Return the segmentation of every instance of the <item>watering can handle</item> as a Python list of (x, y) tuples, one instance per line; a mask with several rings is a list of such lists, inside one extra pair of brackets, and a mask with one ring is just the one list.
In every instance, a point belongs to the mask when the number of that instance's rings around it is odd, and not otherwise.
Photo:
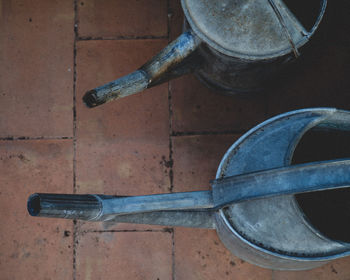
[(282, 195), (349, 187), (350, 183), (350, 160), (341, 160), (303, 164), (240, 175), (212, 181), (212, 191), (203, 191), (124, 197), (118, 197), (102, 195), (79, 195), (57, 194), (33, 194), (28, 200), (28, 211), (33, 216), (38, 216), (103, 221), (114, 219), (119, 216), (164, 211), (213, 211), (232, 203), (237, 203), (249, 200), (265, 198)]
[(119, 98), (125, 97), (146, 89), (156, 84), (160, 80), (164, 81), (163, 76), (169, 72), (173, 71), (181, 63), (192, 53), (194, 52), (200, 43), (200, 39), (193, 34), (192, 31), (187, 31), (181, 35), (145, 64), (137, 70), (121, 78), (89, 91), (84, 95), (83, 100), (86, 105), (91, 108)]

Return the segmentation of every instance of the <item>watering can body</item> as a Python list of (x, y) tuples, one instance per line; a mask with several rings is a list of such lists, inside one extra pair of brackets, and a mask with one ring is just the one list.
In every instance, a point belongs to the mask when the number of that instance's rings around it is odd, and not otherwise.
[(223, 92), (227, 94), (244, 93), (260, 90), (267, 81), (289, 61), (295, 59), (299, 54), (298, 49), (308, 42), (320, 23), (326, 7), (326, 0), (320, 0), (320, 7), (314, 7), (319, 13), (312, 28), (308, 31), (281, 0), (221, 0), (217, 1), (201, 0), (181, 0), (182, 5), (185, 16), (184, 33), (149, 61), (133, 73), (87, 92), (83, 98), (84, 103), (89, 107), (94, 107), (109, 101), (130, 95), (146, 89), (176, 77), (192, 72), (205, 84), (209, 87)]
[[(218, 234), (223, 243), (237, 256), (249, 262), (264, 267), (279, 270), (301, 270), (315, 268), (335, 259), (350, 255), (350, 244), (342, 241), (331, 239), (320, 231), (313, 225), (305, 214), (297, 201), (296, 196), (292, 194), (278, 197), (273, 197), (260, 200), (254, 200), (232, 205), (216, 213), (216, 225)], [(346, 111), (327, 109), (307, 109), (287, 113), (268, 120), (249, 131), (230, 147), (222, 159), (216, 174), (217, 178), (252, 172), (263, 169), (267, 166), (273, 168), (290, 165), (296, 147), (303, 135), (312, 129), (327, 131), (332, 130), (350, 131), (350, 114)]]

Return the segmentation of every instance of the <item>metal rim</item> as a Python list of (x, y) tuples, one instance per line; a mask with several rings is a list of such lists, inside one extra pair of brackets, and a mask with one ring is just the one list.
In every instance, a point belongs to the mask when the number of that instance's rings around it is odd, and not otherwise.
[(269, 255), (283, 259), (287, 260), (296, 261), (303, 261), (324, 262), (332, 260), (343, 257), (350, 256), (350, 251), (348, 251), (341, 253), (331, 255), (327, 256), (317, 257), (302, 257), (290, 256), (271, 251), (257, 245), (242, 237), (232, 226), (227, 219), (225, 214), (222, 209), (220, 209), (217, 214), (217, 218), (219, 218), (232, 234), (236, 236), (236, 237), (256, 250), (264, 254)]

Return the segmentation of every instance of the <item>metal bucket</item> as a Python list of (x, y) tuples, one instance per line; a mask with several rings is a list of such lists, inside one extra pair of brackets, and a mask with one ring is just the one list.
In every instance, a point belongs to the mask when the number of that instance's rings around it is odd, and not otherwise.
[[(312, 1), (312, 10), (317, 12), (312, 26), (308, 28), (304, 27), (282, 0), (181, 0), (182, 5), (185, 16), (185, 32), (153, 58), (137, 70), (130, 74), (107, 84), (87, 92), (83, 99), (85, 104), (89, 107), (94, 107), (112, 100), (130, 95), (187, 73), (194, 72), (199, 79), (209, 87), (222, 91), (228, 94), (249, 92), (260, 90), (266, 82), (274, 76), (288, 62), (296, 58), (299, 54), (298, 49), (307, 43), (316, 30), (324, 14), (327, 0)], [(298, 1), (304, 4), (299, 6), (298, 10), (305, 8), (305, 3)]]

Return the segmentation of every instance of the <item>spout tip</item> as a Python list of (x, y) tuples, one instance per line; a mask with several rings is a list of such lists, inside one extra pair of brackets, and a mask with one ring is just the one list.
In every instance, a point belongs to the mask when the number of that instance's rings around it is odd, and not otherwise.
[(97, 106), (100, 105), (100, 102), (98, 102), (97, 96), (96, 92), (97, 93), (95, 89), (92, 90), (88, 91), (87, 91), (83, 97), (82, 99), (84, 103), (88, 108), (92, 108)]
[(41, 205), (40, 196), (37, 194), (32, 194), (28, 199), (27, 205), (27, 209), (30, 215), (33, 216), (38, 216), (38, 213), (39, 215), (41, 209)]

